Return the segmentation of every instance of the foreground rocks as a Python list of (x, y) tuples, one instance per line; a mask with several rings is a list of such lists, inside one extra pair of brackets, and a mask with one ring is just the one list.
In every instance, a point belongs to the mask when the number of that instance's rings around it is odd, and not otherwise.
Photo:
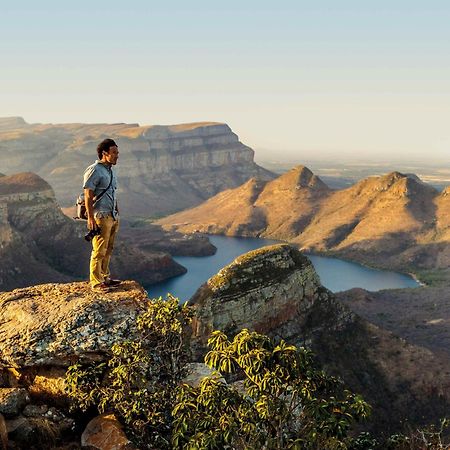
[(135, 282), (127, 281), (109, 293), (93, 292), (87, 282), (39, 285), (29, 288), (17, 289), (11, 292), (0, 294), (0, 366), (20, 369), (58, 367), (66, 367), (76, 360), (93, 361), (105, 359), (111, 346), (115, 343), (127, 339), (132, 339), (136, 330), (134, 321), (137, 315), (145, 308), (148, 298), (143, 288)]
[[(65, 372), (68, 366), (77, 361), (101, 361), (109, 359), (110, 349), (113, 343), (136, 337), (135, 317), (145, 309), (149, 300), (143, 288), (135, 282), (128, 281), (109, 293), (92, 292), (88, 283), (46, 284), (0, 294), (0, 382), (0, 418), (4, 417), (5, 433), (1, 433), (2, 423), (0, 419), (0, 439), (9, 440), (9, 448), (2, 444), (3, 448), (32, 449), (52, 449), (59, 443), (78, 439), (78, 443), (65, 448), (80, 448), (76, 421), (68, 415), (68, 405), (65, 392)], [(120, 429), (110, 428), (111, 421), (107, 421), (108, 429), (100, 428), (101, 433), (92, 431), (92, 424), (85, 436), (92, 436), (86, 440), (92, 448), (117, 448), (130, 449), (134, 448)], [(96, 447), (94, 442), (103, 443)], [(120, 440), (124, 445), (118, 446)]]
[(29, 395), (26, 389), (20, 388), (4, 388), (0, 390), (0, 413), (5, 417), (13, 417), (18, 415), (30, 401)]
[(83, 448), (88, 448), (92, 450), (137, 450), (133, 443), (127, 438), (120, 423), (113, 414), (103, 414), (96, 417), (90, 421), (81, 437), (81, 444)]
[[(192, 299), (195, 315), (192, 326), (191, 345), (194, 363), (202, 360), (209, 334), (214, 329), (222, 329), (231, 336), (244, 327), (311, 348), (328, 371), (343, 378), (349, 388), (362, 394), (373, 405), (373, 422), (377, 430), (387, 432), (399, 429), (401, 419), (413, 426), (430, 422), (445, 415), (450, 405), (450, 364), (448, 360), (436, 358), (431, 351), (410, 344), (362, 319), (336, 300), (335, 296), (322, 286), (309, 260), (295, 248), (281, 243), (244, 254), (222, 270), (199, 289)], [(109, 293), (93, 293), (87, 283), (49, 284), (20, 289), (0, 294), (0, 388), (0, 412), (4, 413), (4, 419), (11, 448), (51, 448), (62, 443), (73, 442), (76, 449), (81, 445), (81, 435), (86, 427), (69, 416), (64, 390), (64, 372), (75, 361), (106, 361), (109, 357), (111, 344), (137, 336), (135, 320), (149, 300), (143, 288), (135, 282), (128, 281)], [(133, 448), (112, 418), (96, 418), (84, 435), (84, 442), (95, 448), (108, 448), (109, 437), (113, 432), (121, 446), (112, 448)], [(187, 381), (195, 386), (209, 370), (202, 364), (192, 364)]]

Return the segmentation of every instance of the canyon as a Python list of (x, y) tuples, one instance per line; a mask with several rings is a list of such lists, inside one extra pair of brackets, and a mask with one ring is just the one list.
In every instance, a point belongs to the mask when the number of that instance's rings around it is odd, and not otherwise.
[(112, 138), (119, 144), (120, 158), (116, 168), (120, 182), (119, 190), (120, 208), (123, 216), (140, 217), (159, 217), (200, 203), (211, 196), (225, 189), (238, 186), (254, 176), (269, 180), (275, 175), (254, 163), (254, 150), (239, 141), (238, 136), (224, 123), (207, 122), (162, 126), (158, 125), (140, 126), (136, 124), (28, 124), (22, 117), (0, 118), (0, 147), (1, 171), (8, 175), (19, 172), (31, 171), (37, 173), (53, 187), (58, 202), (63, 208), (72, 206), (75, 198), (81, 189), (84, 170), (97, 159), (96, 145), (106, 137)]

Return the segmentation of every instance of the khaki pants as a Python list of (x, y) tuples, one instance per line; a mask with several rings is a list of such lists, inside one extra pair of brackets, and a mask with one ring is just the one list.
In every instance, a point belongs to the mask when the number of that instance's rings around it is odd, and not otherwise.
[(110, 215), (104, 217), (95, 219), (98, 226), (100, 227), (101, 233), (92, 239), (92, 250), (90, 262), (90, 282), (92, 287), (96, 287), (110, 277), (109, 265), (116, 235), (119, 228), (119, 220), (114, 218)]

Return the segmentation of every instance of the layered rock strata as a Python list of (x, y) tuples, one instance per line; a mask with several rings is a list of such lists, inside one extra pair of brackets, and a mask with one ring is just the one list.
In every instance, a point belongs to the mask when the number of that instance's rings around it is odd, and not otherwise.
[[(91, 247), (82, 237), (87, 232), (85, 223), (76, 223), (61, 212), (51, 188), (43, 179), (32, 173), (22, 173), (10, 176), (0, 177), (0, 291), (46, 282), (64, 282), (76, 279), (86, 279), (88, 275), (89, 260)], [(145, 284), (150, 284), (185, 272), (185, 269), (174, 261), (169, 254), (148, 249), (144, 250), (122, 239), (118, 239), (118, 244), (112, 260), (112, 267), (117, 277), (132, 277)]]
[(28, 170), (36, 172), (53, 186), (58, 200), (62, 206), (70, 206), (74, 200), (74, 194), (81, 189), (83, 170), (96, 159), (96, 145), (107, 136), (116, 140), (121, 151), (117, 170), (120, 181), (120, 192), (121, 210), (124, 215), (145, 216), (158, 216), (198, 204), (221, 190), (238, 186), (255, 175), (270, 180), (274, 175), (256, 165), (253, 160), (254, 151), (239, 141), (238, 137), (227, 124), (210, 122), (165, 126), (140, 126), (136, 124), (63, 124), (59, 125), (27, 124), (20, 118), (0, 118), (0, 157), (3, 171), (8, 174)]
[(204, 353), (208, 336), (213, 329), (220, 329), (232, 336), (244, 327), (265, 333), (278, 339), (282, 338), (293, 344), (312, 348), (318, 359), (330, 372), (341, 377), (352, 390), (362, 393), (374, 408), (374, 421), (378, 427), (396, 428), (402, 418), (417, 424), (425, 417), (437, 419), (450, 406), (450, 360), (437, 357), (430, 351), (410, 344), (390, 333), (373, 325), (357, 316), (335, 299), (334, 295), (322, 286), (309, 260), (296, 249), (286, 244), (281, 244), (260, 249), (241, 256), (210, 279), (198, 290), (191, 300), (196, 310), (193, 326), (192, 346), (197, 359)]

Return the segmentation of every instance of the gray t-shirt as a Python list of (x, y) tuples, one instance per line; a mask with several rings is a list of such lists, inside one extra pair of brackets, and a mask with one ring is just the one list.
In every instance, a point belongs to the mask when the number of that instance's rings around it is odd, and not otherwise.
[(97, 218), (109, 214), (115, 219), (117, 215), (117, 202), (116, 198), (117, 180), (115, 173), (112, 168), (104, 164), (97, 160), (96, 162), (87, 168), (84, 174), (83, 189), (91, 189), (96, 197), (104, 192), (110, 183), (111, 177), (112, 176), (112, 182), (108, 189), (98, 202), (94, 203), (94, 216)]

